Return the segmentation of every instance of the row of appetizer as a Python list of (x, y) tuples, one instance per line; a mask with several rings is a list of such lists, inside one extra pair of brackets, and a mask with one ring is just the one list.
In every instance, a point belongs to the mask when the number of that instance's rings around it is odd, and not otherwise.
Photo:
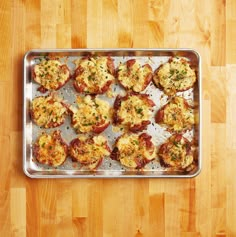
[(75, 62), (76, 67), (72, 74), (67, 65), (62, 63), (58, 60), (54, 59), (44, 60), (34, 66), (32, 72), (34, 81), (41, 85), (39, 89), (42, 93), (48, 90), (58, 90), (66, 84), (70, 78), (72, 78), (74, 87), (79, 93), (94, 94), (92, 95), (103, 94), (108, 91), (112, 83), (117, 79), (121, 86), (128, 91), (137, 92), (142, 92), (149, 84), (153, 80), (154, 84), (166, 94), (169, 95), (173, 95), (180, 91), (185, 91), (192, 87), (196, 81), (196, 74), (195, 70), (191, 68), (189, 63), (185, 58), (175, 57), (170, 58), (168, 62), (162, 64), (153, 72), (152, 67), (147, 63), (143, 65), (136, 59), (131, 59), (123, 63), (120, 63), (115, 69), (114, 60), (110, 57), (85, 57)]
[(61, 165), (66, 161), (67, 157), (71, 157), (72, 161), (77, 162), (83, 167), (93, 170), (97, 169), (105, 157), (110, 158), (119, 162), (126, 167), (134, 169), (141, 169), (145, 167), (145, 165), (154, 160), (158, 160), (163, 167), (169, 167), (180, 170), (191, 170), (196, 162), (196, 150), (194, 144), (190, 142), (180, 134), (173, 135), (164, 143), (158, 148), (154, 146), (151, 136), (146, 133), (137, 134), (133, 133), (125, 133), (118, 137), (116, 140), (112, 150), (109, 146), (106, 137), (101, 135), (85, 136), (79, 136), (71, 141), (69, 145), (64, 141), (59, 130), (56, 130), (50, 134), (44, 133), (39, 136), (33, 145), (33, 157), (39, 162), (53, 167), (57, 167)]
[[(85, 133), (92, 132), (97, 134), (102, 132), (111, 124), (118, 127), (122, 130), (132, 132), (139, 132), (145, 130), (151, 122), (153, 111), (153, 106), (156, 104), (151, 100), (147, 94), (140, 94), (132, 92), (122, 96), (118, 95), (114, 102), (113, 107), (106, 101), (95, 96), (85, 95), (87, 96), (77, 96), (77, 102), (76, 106), (67, 104), (55, 94), (51, 94), (44, 96), (35, 97), (32, 101), (30, 111), (31, 117), (35, 124), (43, 128), (54, 128), (63, 124), (67, 115), (71, 115), (71, 125), (77, 133)], [(189, 104), (187, 100), (182, 97), (177, 96), (172, 98), (169, 102), (159, 109), (155, 114), (155, 122), (166, 128), (171, 132), (184, 132), (191, 129), (197, 123), (195, 111), (192, 105)]]

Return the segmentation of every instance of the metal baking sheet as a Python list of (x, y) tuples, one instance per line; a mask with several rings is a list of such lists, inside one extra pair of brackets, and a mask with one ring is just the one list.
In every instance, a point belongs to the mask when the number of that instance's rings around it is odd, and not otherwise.
[[(24, 58), (24, 82), (23, 89), (24, 93), (23, 102), (23, 169), (25, 174), (32, 178), (126, 178), (130, 177), (141, 178), (161, 178), (168, 177), (179, 178), (177, 177), (187, 178), (196, 176), (200, 172), (202, 163), (201, 154), (201, 128), (202, 124), (201, 113), (201, 60), (199, 54), (195, 51), (191, 49), (48, 49), (40, 50), (35, 49), (27, 52)], [(188, 131), (183, 135), (190, 140), (194, 139), (197, 143), (198, 155), (198, 162), (195, 168), (188, 173), (180, 170), (171, 170), (160, 165), (158, 159), (149, 163), (141, 170), (125, 168), (120, 163), (109, 158), (105, 158), (102, 163), (96, 170), (92, 171), (84, 169), (77, 163), (71, 161), (70, 156), (63, 165), (56, 168), (54, 168), (40, 164), (32, 158), (32, 144), (36, 139), (45, 129), (41, 129), (31, 121), (29, 114), (30, 103), (35, 96), (43, 95), (36, 89), (40, 86), (33, 81), (31, 75), (32, 67), (44, 58), (51, 57), (59, 58), (60, 61), (67, 64), (73, 74), (75, 67), (74, 61), (80, 58), (88, 55), (93, 56), (111, 56), (114, 60), (116, 68), (120, 62), (124, 62), (132, 58), (138, 59), (142, 63), (149, 63), (154, 70), (171, 57), (176, 56), (185, 57), (196, 71), (197, 77), (197, 83), (195, 87), (183, 92), (176, 93), (187, 99), (191, 99), (198, 107), (199, 124), (190, 131)], [(154, 115), (146, 132), (152, 136), (154, 144), (158, 147), (172, 135), (167, 130), (154, 122)], [(142, 93), (148, 93), (151, 99), (155, 102), (154, 113), (167, 102), (168, 97), (151, 83)], [(70, 125), (71, 121), (68, 115), (65, 122), (61, 127), (45, 130), (48, 132), (59, 129), (62, 131), (62, 136), (67, 143), (78, 136)], [(72, 79), (63, 87), (57, 91), (58, 95), (62, 97), (69, 103), (74, 104), (77, 93), (74, 89), (72, 83)], [(107, 138), (111, 149), (117, 137), (122, 133), (117, 132), (111, 125), (102, 133)], [(125, 95), (125, 91), (116, 83), (112, 86), (113, 98), (110, 98), (105, 95), (99, 95), (99, 97), (105, 99), (112, 105), (117, 94)]]

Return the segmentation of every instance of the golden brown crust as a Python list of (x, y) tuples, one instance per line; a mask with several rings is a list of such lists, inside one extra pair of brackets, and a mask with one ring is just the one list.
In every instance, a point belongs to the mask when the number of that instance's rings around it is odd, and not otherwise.
[(175, 134), (170, 137), (165, 143), (161, 145), (158, 152), (158, 157), (159, 155), (161, 165), (166, 167), (170, 167), (182, 170), (186, 170), (187, 168), (193, 164), (195, 155), (194, 153), (194, 149), (191, 143), (184, 137), (180, 134)]
[(123, 87), (127, 90), (130, 90), (136, 92), (140, 92), (144, 90), (148, 85), (152, 79), (152, 69), (150, 65), (146, 64), (142, 66), (141, 65), (136, 59), (131, 59), (126, 62), (122, 64), (119, 65), (117, 71), (117, 76), (118, 80)]
[(102, 100), (96, 97), (93, 97), (89, 95), (88, 95), (84, 97), (77, 97), (77, 104), (78, 104), (77, 108), (70, 107), (70, 111), (72, 112), (72, 123), (71, 123), (73, 127), (76, 131), (78, 133), (82, 133), (93, 132), (98, 134), (99, 133), (103, 132), (110, 124), (111, 115), (110, 112), (110, 107), (108, 103), (108, 102)]
[(172, 132), (182, 132), (191, 129), (195, 123), (194, 116), (194, 112), (193, 107), (188, 104), (187, 100), (181, 97), (173, 97), (171, 101), (170, 101), (160, 109), (157, 112), (155, 116), (155, 122), (165, 127)]
[(55, 95), (51, 94), (52, 95), (45, 96), (41, 96), (37, 97), (32, 100), (30, 112), (32, 120), (39, 126), (40, 126), (44, 128), (52, 128), (57, 127), (64, 123), (65, 119), (65, 115), (67, 114), (67, 109), (61, 98), (60, 98)]
[(63, 86), (67, 83), (66, 82), (70, 79), (70, 72), (66, 64), (61, 64), (61, 62), (57, 60), (43, 60), (38, 64), (34, 66), (33, 71), (33, 77), (34, 81), (41, 85), (38, 89), (41, 93), (45, 93), (48, 90), (58, 90)]
[(139, 135), (135, 134), (124, 134), (118, 138), (117, 139), (115, 143), (115, 145), (111, 154), (111, 159), (119, 161), (123, 165), (130, 168), (134, 168), (138, 169), (142, 168), (156, 157), (156, 149), (154, 145), (151, 140), (151, 136), (146, 133), (143, 133)]
[(134, 132), (142, 131), (143, 130), (147, 128), (147, 125), (151, 123), (150, 120), (151, 115), (152, 111), (152, 107), (156, 104), (151, 100), (147, 94), (140, 94), (132, 92), (123, 97), (118, 95), (115, 100), (114, 105), (113, 123), (116, 125), (124, 126), (127, 130)]
[(165, 92), (165, 94), (170, 95), (170, 96), (176, 94), (176, 92), (184, 91), (189, 89), (192, 88), (197, 79), (195, 71), (192, 69), (186, 59), (177, 57), (175, 57), (170, 59), (167, 63), (162, 64), (159, 68), (156, 69), (154, 73), (153, 80), (154, 83), (157, 87)]
[(114, 80), (114, 70), (115, 72), (113, 59), (109, 57), (87, 57), (80, 60), (79, 64), (76, 69), (74, 75), (74, 86), (76, 90), (80, 93), (95, 94), (101, 94), (105, 93), (113, 82)]
[(70, 142), (69, 153), (73, 160), (78, 162), (92, 170), (98, 167), (101, 163), (104, 157), (109, 156), (110, 154), (110, 149), (107, 143), (107, 142), (106, 138), (100, 135), (96, 136), (90, 137), (79, 137), (75, 139), (74, 139)]
[(68, 151), (68, 147), (66, 143), (64, 141), (61, 136), (61, 132), (57, 130), (49, 134), (44, 133), (40, 136), (39, 136), (35, 143), (33, 145), (33, 157), (37, 159), (38, 162), (44, 164), (55, 167), (62, 165), (65, 161), (67, 156)]

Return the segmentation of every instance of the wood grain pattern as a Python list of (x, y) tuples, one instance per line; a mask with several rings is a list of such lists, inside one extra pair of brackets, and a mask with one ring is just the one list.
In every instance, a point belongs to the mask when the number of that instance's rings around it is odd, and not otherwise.
[[(149, 0), (104, 0), (100, 1), (92, 0), (79, 1), (73, 0), (23, 0), (1, 0), (0, 5), (0, 23), (1, 27), (0, 48), (0, 148), (1, 152), (0, 167), (0, 237), (17, 236), (25, 236), (44, 237), (48, 236), (117, 237), (123, 236), (146, 237), (158, 236), (169, 237), (214, 237), (236, 237), (236, 184), (235, 180), (236, 158), (236, 111), (235, 107), (236, 95), (236, 1), (232, 0), (195, 0), (191, 1)], [(203, 84), (203, 169), (199, 176), (193, 179), (139, 179), (81, 180), (77, 179), (59, 180), (31, 180), (22, 173), (22, 61), (25, 51), (34, 48), (60, 48), (112, 47), (177, 48), (195, 48), (202, 56)]]

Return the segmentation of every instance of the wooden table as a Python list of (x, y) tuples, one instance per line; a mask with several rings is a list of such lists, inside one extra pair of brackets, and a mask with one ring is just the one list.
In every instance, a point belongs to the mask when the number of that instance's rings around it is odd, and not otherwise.
[[(17, 236), (21, 237), (28, 236), (44, 236), (132, 237), (151, 236), (184, 237), (236, 236), (236, 127), (235, 123), (236, 113), (236, 0), (200, 0), (192, 1), (118, 0), (88, 1), (46, 0), (0, 0), (0, 7), (0, 152), (0, 237)], [(88, 179), (34, 180), (26, 177), (22, 170), (22, 60), (25, 52), (33, 48), (88, 48), (91, 47), (101, 47), (194, 48), (202, 55), (203, 77), (203, 169), (198, 177), (191, 179), (128, 179), (94, 180)]]

